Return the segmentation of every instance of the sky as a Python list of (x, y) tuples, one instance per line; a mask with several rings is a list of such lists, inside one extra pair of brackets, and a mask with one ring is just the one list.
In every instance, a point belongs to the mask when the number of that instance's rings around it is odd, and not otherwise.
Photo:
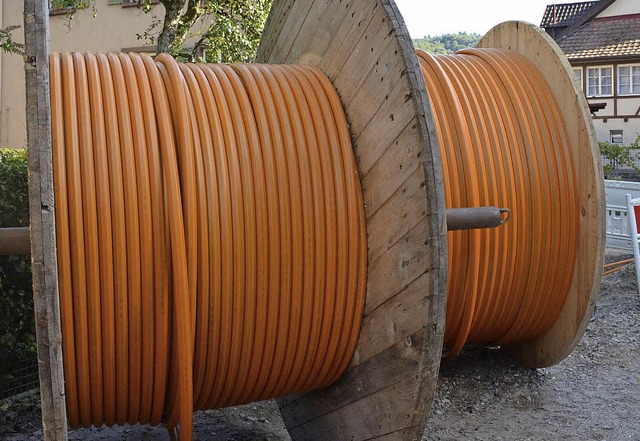
[[(547, 4), (554, 4), (552, 0), (395, 0), (398, 7), (405, 20), (410, 34), (412, 38), (421, 38), (427, 35), (431, 36), (449, 33), (466, 32), (470, 33), (474, 32), (483, 35), (494, 26), (502, 22), (510, 20), (520, 20), (539, 25)], [(555, 3), (569, 3), (576, 0), (562, 0)]]

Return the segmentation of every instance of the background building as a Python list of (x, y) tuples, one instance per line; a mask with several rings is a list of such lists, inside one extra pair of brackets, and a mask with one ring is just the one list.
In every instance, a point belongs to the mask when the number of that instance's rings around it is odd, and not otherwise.
[(566, 54), (573, 68), (575, 76), (582, 88), (592, 108), (601, 107), (594, 115), (594, 123), (599, 141), (628, 145), (635, 141), (640, 133), (640, 0), (600, 0), (575, 3), (548, 5), (542, 20), (541, 25), (556, 41)]
[[(51, 51), (88, 51), (99, 52), (120, 51), (155, 52), (155, 47), (147, 40), (138, 38), (154, 23), (162, 19), (164, 15), (163, 5), (157, 4), (152, 6), (151, 12), (145, 13), (138, 5), (138, 0), (95, 0), (94, 6), (77, 12), (72, 21), (69, 21), (65, 10), (51, 10)], [(18, 148), (26, 146), (24, 59), (20, 55), (0, 53), (0, 147)], [(23, 1), (5, 0), (0, 2), (0, 28), (16, 25), (23, 26)], [(16, 41), (24, 42), (23, 28), (13, 32)]]

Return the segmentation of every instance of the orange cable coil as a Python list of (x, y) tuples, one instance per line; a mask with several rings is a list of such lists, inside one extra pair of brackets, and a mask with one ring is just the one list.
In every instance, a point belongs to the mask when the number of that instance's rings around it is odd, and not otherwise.
[(309, 66), (177, 64), (171, 57), (130, 54), (87, 54), (52, 54), (51, 59), (52, 130), (61, 313), (68, 416), (71, 427), (164, 422), (170, 429), (180, 423), (182, 439), (190, 440), (193, 410), (223, 407), (320, 388), (336, 381), (347, 367), (355, 350), (363, 312), (366, 275), (366, 237), (361, 189), (345, 116), (332, 84), (319, 70)]
[(543, 334), (555, 323), (567, 298), (577, 254), (579, 207), (571, 147), (561, 110), (547, 83), (533, 64), (515, 51), (492, 49), (469, 49), (450, 55), (430, 55), (418, 49), (419, 60), (431, 102), (442, 164), (446, 206), (451, 208), (493, 205), (511, 208), (513, 215), (509, 223), (494, 230), (449, 231), (448, 289), (445, 334), (445, 344), (455, 356), (466, 343), (501, 345), (531, 340)]
[[(57, 237), (68, 412), (71, 426), (135, 423), (181, 425), (183, 438), (190, 439), (192, 410), (227, 406), (319, 388), (333, 383), (344, 372), (355, 350), (363, 312), (366, 277), (366, 239), (362, 195), (345, 116), (332, 84), (319, 70), (308, 66), (179, 64), (164, 54), (155, 59), (137, 54), (54, 54), (51, 59), (51, 81)], [(536, 67), (514, 51), (474, 49), (447, 56), (418, 55), (431, 102), (441, 156), (447, 207), (510, 206), (513, 219), (500, 229), (449, 232), (449, 280), (445, 342), (455, 356), (467, 342), (502, 345), (533, 339), (548, 330), (558, 317), (568, 293), (576, 257), (578, 216), (577, 188), (567, 132), (558, 103)]]

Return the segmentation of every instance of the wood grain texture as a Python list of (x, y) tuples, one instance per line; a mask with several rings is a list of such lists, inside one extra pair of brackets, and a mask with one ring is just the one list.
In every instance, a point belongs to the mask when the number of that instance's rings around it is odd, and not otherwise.
[(0, 255), (29, 255), (31, 250), (29, 228), (27, 227), (16, 227), (14, 228), (0, 228)]
[(67, 441), (67, 428), (59, 302), (57, 272), (51, 138), (51, 126), (49, 92), (49, 3), (45, 0), (24, 0), (25, 22), (25, 70), (27, 99), (26, 103), (30, 206), (31, 250), (34, 301), (43, 428), (44, 441)]
[(511, 346), (507, 349), (529, 367), (545, 367), (558, 363), (571, 353), (581, 338), (593, 313), (600, 288), (604, 259), (605, 235), (605, 208), (604, 185), (598, 145), (587, 102), (581, 90), (574, 81), (571, 66), (557, 45), (544, 31), (530, 24), (512, 21), (501, 24), (489, 31), (479, 43), (477, 47), (512, 49), (525, 56), (540, 70), (556, 97), (566, 122), (577, 175), (580, 209), (578, 249), (572, 284), (567, 301), (557, 321), (547, 333), (533, 341)]
[(327, 75), (338, 92), (349, 122), (364, 195), (368, 242), (368, 275), (365, 317), (357, 349), (347, 372), (334, 386), (308, 393), (279, 399), (284, 419), (293, 439), (315, 440), (364, 439), (413, 440), (422, 438), (434, 393), (441, 355), (446, 295), (446, 232), (441, 168), (427, 93), (412, 43), (398, 10), (392, 0), (330, 0), (307, 2), (276, 0), (258, 54), (257, 62), (316, 65)]

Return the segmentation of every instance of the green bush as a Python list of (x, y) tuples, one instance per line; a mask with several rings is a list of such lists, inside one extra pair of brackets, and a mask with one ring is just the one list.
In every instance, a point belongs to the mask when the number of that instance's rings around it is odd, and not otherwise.
[[(36, 356), (35, 331), (30, 260), (28, 256), (0, 256), (0, 387), (4, 376), (18, 364), (27, 360), (35, 360)], [(29, 227), (27, 168), (27, 155), (25, 150), (0, 149), (0, 227)]]

